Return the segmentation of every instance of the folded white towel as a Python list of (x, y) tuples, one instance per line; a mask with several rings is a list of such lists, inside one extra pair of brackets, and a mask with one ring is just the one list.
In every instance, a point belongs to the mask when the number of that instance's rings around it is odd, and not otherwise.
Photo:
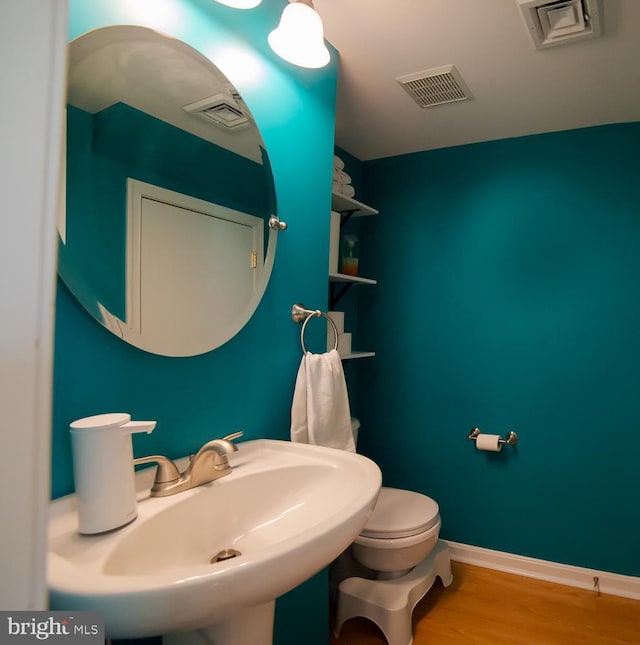
[(345, 172), (341, 170), (334, 170), (333, 177), (333, 181), (343, 184), (351, 184), (351, 177)]
[(355, 190), (353, 186), (349, 184), (341, 184), (339, 189), (338, 192), (339, 192), (343, 195), (350, 198), (354, 197), (355, 193)]
[(334, 155), (334, 169), (341, 170), (345, 169), (344, 168), (344, 161), (338, 157), (339, 156)]
[(293, 397), (291, 412), (291, 441), (324, 446), (355, 452), (348, 395), (341, 359), (336, 349), (319, 355), (308, 353), (303, 355), (297, 376)]

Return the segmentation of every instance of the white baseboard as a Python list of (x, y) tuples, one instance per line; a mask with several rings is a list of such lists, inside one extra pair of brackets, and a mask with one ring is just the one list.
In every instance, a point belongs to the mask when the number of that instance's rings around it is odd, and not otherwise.
[(452, 560), (497, 570), (565, 585), (595, 591), (594, 577), (598, 578), (599, 592), (640, 600), (640, 577), (629, 576), (552, 562), (488, 549), (445, 540), (449, 547)]

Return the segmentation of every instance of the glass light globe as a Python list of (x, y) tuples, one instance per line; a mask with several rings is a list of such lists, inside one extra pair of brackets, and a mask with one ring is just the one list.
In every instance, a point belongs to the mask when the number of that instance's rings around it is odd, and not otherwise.
[(219, 3), (231, 7), (241, 9), (250, 9), (255, 7), (260, 4), (261, 0), (215, 0)]
[(268, 35), (268, 42), (273, 51), (285, 60), (295, 65), (307, 68), (318, 68), (326, 66), (330, 59), (330, 54), (324, 43), (322, 22), (320, 17), (313, 8), (301, 2), (293, 2), (285, 7), (278, 27)]

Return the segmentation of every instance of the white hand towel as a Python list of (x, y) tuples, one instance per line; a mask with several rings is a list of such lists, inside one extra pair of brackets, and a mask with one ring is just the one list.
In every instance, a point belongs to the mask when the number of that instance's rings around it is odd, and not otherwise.
[(333, 176), (333, 180), (341, 184), (351, 184), (351, 177), (345, 172), (341, 170), (334, 170)]
[(353, 198), (355, 194), (355, 190), (353, 186), (349, 184), (341, 184), (340, 183), (338, 192), (343, 195), (350, 198)]
[(355, 452), (348, 395), (341, 359), (336, 349), (323, 354), (306, 353), (303, 357), (298, 371), (291, 409), (291, 441), (324, 446)]
[(344, 161), (336, 155), (334, 155), (334, 168), (338, 170), (343, 170), (344, 168)]

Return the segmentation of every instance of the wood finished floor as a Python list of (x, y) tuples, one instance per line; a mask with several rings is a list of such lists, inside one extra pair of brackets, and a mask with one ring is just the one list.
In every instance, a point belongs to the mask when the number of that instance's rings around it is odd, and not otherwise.
[[(443, 588), (438, 580), (416, 607), (413, 616), (414, 645), (620, 645), (640, 645), (640, 601), (607, 595), (505, 573), (471, 565), (452, 562), (454, 580), (450, 588)], [(331, 645), (385, 645), (386, 641), (377, 627), (367, 619), (357, 618), (344, 623), (339, 639), (332, 638)]]

